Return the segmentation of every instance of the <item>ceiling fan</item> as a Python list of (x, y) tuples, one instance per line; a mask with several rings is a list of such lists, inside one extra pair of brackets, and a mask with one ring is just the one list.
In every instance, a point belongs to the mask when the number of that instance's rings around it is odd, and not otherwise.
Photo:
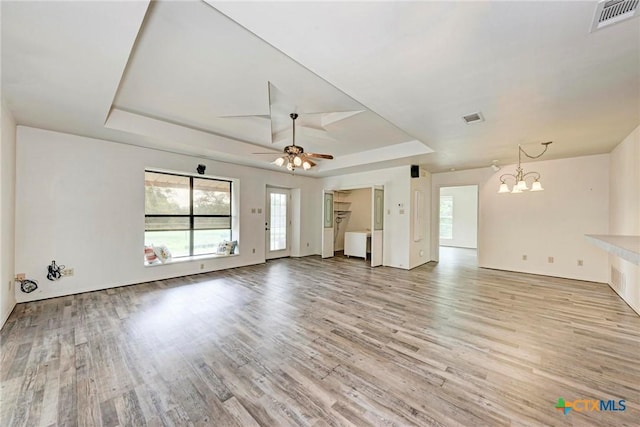
[[(303, 167), (306, 171), (317, 164), (311, 160), (311, 158), (328, 159), (333, 159), (332, 155), (327, 154), (309, 153), (305, 153), (303, 147), (295, 145), (295, 121), (298, 117), (298, 113), (291, 113), (290, 117), (293, 123), (293, 135), (292, 144), (283, 148), (284, 155), (275, 159), (272, 163), (280, 167), (285, 166), (288, 170), (293, 171), (297, 167)], [(271, 153), (252, 153), (255, 154), (273, 154)]]

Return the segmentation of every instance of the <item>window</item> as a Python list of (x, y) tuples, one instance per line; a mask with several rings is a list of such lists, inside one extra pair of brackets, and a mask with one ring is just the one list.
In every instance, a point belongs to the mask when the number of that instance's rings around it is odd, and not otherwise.
[(156, 172), (145, 171), (145, 246), (165, 244), (171, 252), (173, 258), (177, 258), (216, 253), (218, 244), (224, 240), (232, 241), (231, 223), (232, 189), (230, 181)]
[(453, 196), (447, 195), (440, 195), (440, 239), (453, 239)]

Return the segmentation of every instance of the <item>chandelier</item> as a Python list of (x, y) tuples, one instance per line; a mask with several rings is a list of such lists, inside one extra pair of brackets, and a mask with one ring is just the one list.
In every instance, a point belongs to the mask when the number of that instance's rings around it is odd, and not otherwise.
[[(547, 150), (552, 141), (540, 143), (544, 146), (544, 150), (539, 154), (535, 156), (529, 155), (519, 144), (518, 149), (518, 165), (515, 174), (504, 174), (499, 177), (501, 182), (498, 193), (510, 193), (514, 194), (521, 193), (528, 190), (533, 191), (542, 191), (544, 190), (540, 182), (540, 173), (533, 171), (525, 173), (521, 166), (521, 154), (523, 154), (527, 157), (533, 159), (540, 158)], [(506, 181), (513, 178), (514, 182), (512, 189), (510, 190)], [(530, 189), (528, 186), (526, 181), (531, 178), (533, 181)]]

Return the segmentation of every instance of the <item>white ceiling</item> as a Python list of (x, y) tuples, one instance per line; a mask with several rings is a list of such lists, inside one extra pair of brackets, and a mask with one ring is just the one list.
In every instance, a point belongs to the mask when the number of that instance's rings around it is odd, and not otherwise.
[[(640, 19), (635, 18), (589, 34), (597, 2), (204, 2), (120, 2), (2, 2), (2, 98), (21, 124), (267, 168), (279, 150), (291, 142), (289, 112), (299, 112), (296, 142), (308, 151), (334, 154), (335, 160), (320, 160), (318, 168), (302, 173), (320, 176), (417, 162), (433, 172), (487, 166), (495, 159), (501, 164), (516, 162), (518, 143), (535, 152), (540, 141), (554, 140), (545, 159), (610, 152), (640, 121)], [(480, 110), (487, 121), (468, 126), (461, 116)], [(273, 151), (274, 155), (253, 155)]]

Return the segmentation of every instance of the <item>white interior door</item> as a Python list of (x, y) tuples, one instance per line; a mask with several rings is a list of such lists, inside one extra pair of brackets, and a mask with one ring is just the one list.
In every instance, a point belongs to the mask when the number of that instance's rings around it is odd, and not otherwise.
[(372, 189), (372, 206), (371, 249), (371, 266), (373, 267), (382, 265), (383, 259), (383, 240), (384, 218), (384, 191), (382, 186), (377, 186)]
[(272, 259), (290, 256), (290, 244), (291, 224), (290, 213), (291, 209), (290, 205), (291, 199), (290, 190), (267, 187), (266, 196), (265, 219), (266, 259)]
[(322, 258), (334, 257), (334, 192), (330, 190), (323, 190), (323, 221), (322, 244)]

